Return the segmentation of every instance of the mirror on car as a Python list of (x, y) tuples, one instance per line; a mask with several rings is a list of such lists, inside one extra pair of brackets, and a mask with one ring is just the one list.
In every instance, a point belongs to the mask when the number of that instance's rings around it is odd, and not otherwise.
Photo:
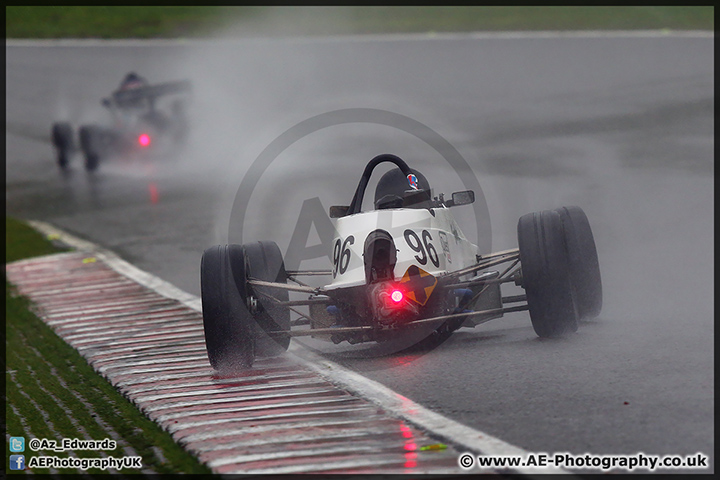
[(349, 206), (331, 206), (329, 209), (329, 214), (330, 218), (340, 218), (346, 216), (349, 209)]
[(444, 203), (449, 207), (460, 205), (465, 205), (474, 203), (475, 200), (474, 191), (470, 190), (466, 190), (468, 191), (454, 192), (452, 195), (452, 199), (448, 202)]

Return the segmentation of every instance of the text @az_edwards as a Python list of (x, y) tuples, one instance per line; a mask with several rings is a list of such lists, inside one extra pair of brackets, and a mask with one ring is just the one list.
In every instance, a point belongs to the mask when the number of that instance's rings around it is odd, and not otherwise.
[(33, 438), (29, 440), (28, 445), (31, 451), (49, 451), (60, 452), (80, 450), (91, 451), (102, 451), (115, 450), (117, 447), (117, 442), (108, 438), (101, 440), (84, 440), (76, 438), (64, 438), (60, 441), (42, 438), (44, 439)]

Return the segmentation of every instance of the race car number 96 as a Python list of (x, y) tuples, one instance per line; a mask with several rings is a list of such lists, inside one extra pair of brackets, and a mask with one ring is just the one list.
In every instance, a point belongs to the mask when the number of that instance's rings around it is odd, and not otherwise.
[(419, 254), (414, 257), (421, 265), (426, 265), (428, 261), (428, 256), (432, 264), (437, 268), (439, 268), (440, 264), (438, 255), (436, 250), (432, 243), (431, 244), (432, 238), (431, 233), (427, 230), (423, 230), (421, 234), (422, 242), (414, 230), (407, 229), (404, 233), (404, 237), (408, 245), (411, 249)]
[(333, 270), (332, 274), (334, 279), (338, 273), (342, 275), (347, 271), (351, 255), (349, 245), (353, 245), (355, 240), (353, 235), (349, 235), (343, 242), (341, 238), (337, 239), (334, 245), (333, 252)]

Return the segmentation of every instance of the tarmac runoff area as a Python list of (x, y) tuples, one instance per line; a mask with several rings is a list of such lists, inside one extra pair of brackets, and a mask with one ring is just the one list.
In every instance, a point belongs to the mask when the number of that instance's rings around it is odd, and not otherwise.
[[(462, 452), (506, 454), (523, 454), (522, 450), (446, 419), (391, 391), (375, 390), (363, 376), (360, 380), (330, 362), (313, 363), (298, 356), (300, 347), (276, 358), (258, 359), (253, 369), (222, 377), (210, 366), (205, 351), (200, 300), (79, 239), (58, 233), (62, 241), (73, 244), (78, 250), (14, 262), (6, 265), (7, 279), (32, 302), (39, 317), (86, 359), (90, 365), (151, 419), (172, 435), (174, 440), (217, 473), (462, 473), (457, 461)], [(454, 444), (451, 437), (470, 433), (469, 441)], [(32, 224), (45, 233), (58, 231), (37, 221)], [(472, 473), (494, 473), (474, 468)]]

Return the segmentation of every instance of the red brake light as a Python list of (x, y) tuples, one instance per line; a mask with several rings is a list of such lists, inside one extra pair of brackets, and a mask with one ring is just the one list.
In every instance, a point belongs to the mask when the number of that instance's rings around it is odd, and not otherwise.
[(391, 294), (391, 298), (393, 302), (398, 303), (402, 301), (404, 296), (402, 291), (395, 289), (397, 290), (393, 290)]
[(146, 147), (150, 145), (151, 141), (150, 135), (146, 134), (141, 134), (138, 138), (139, 143), (142, 147)]

